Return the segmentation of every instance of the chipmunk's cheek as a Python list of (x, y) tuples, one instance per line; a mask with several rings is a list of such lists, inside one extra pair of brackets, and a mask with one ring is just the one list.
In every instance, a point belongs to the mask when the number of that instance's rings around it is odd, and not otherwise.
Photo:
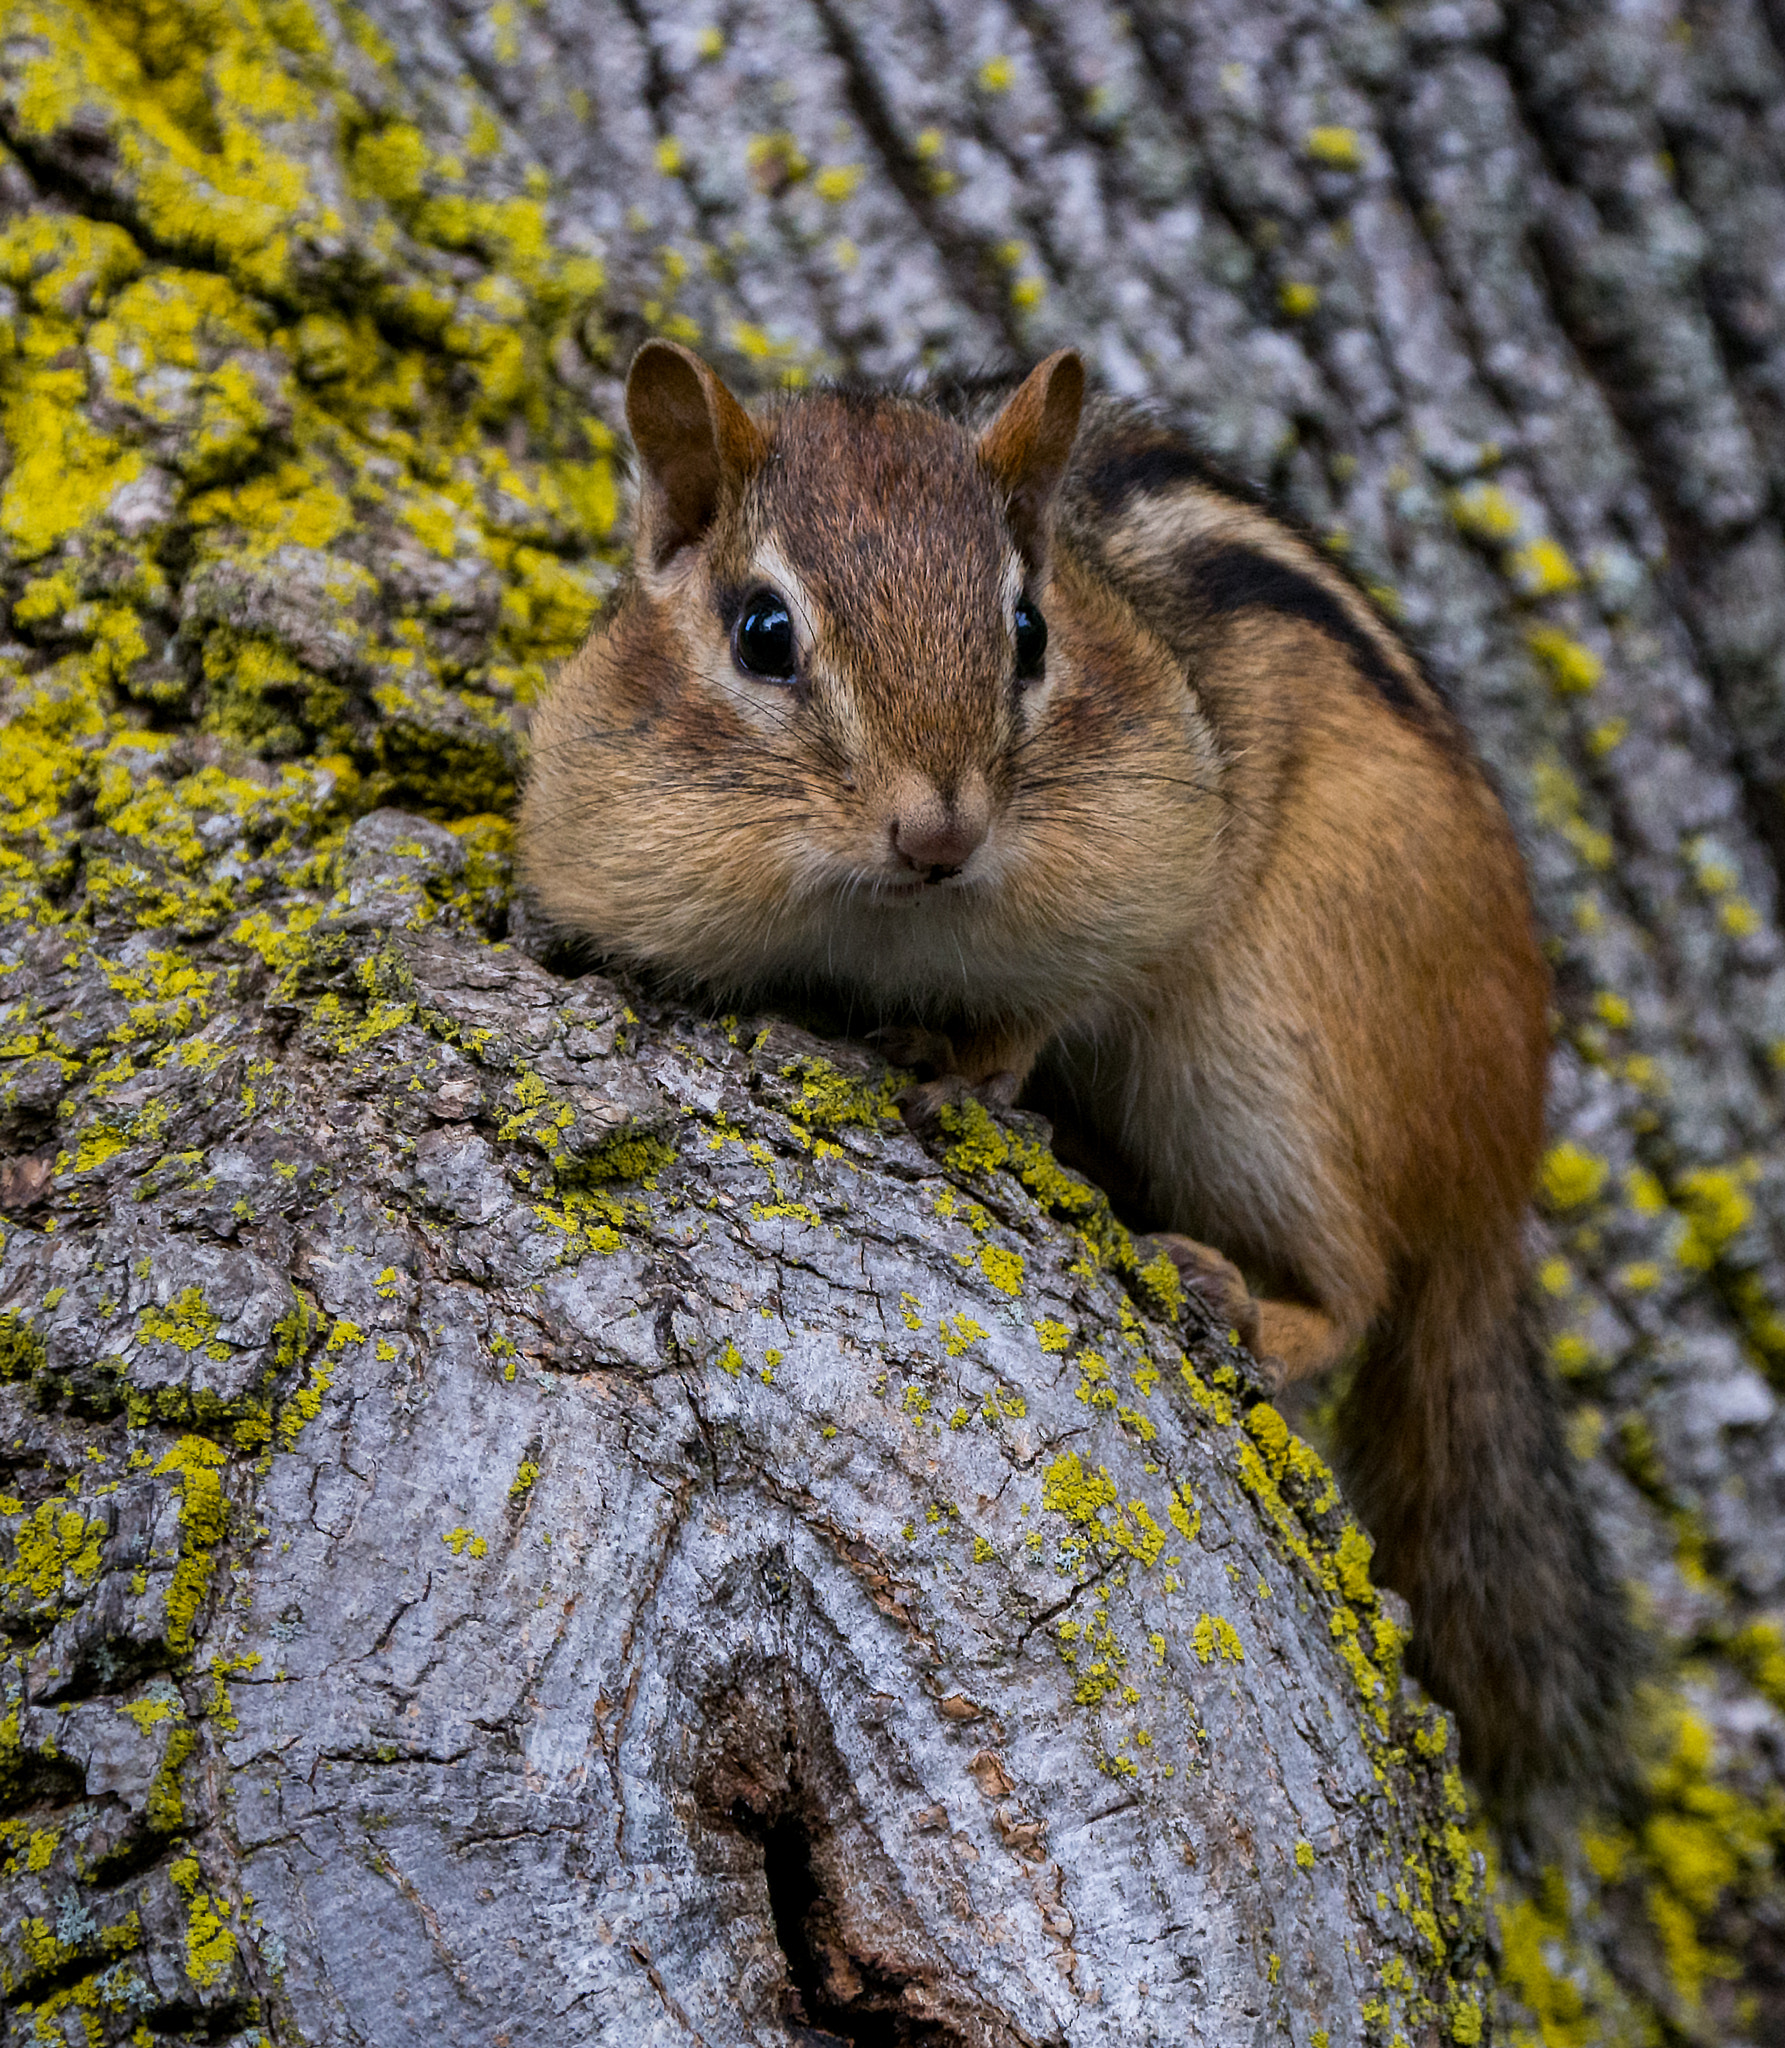
[(782, 865), (784, 893), (793, 901), (831, 903), (859, 890), (871, 861), (867, 828), (859, 814), (839, 808), (814, 804), (794, 829), (780, 836), (777, 851)]

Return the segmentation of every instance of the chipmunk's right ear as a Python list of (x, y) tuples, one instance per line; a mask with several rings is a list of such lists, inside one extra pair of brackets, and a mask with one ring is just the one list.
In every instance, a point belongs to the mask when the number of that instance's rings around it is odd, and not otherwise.
[(724, 502), (765, 459), (765, 437), (716, 374), (689, 349), (658, 338), (645, 342), (633, 359), (626, 384), (625, 411), (640, 464), (641, 497), (638, 554), (652, 569), (662, 569), (679, 549), (701, 541)]

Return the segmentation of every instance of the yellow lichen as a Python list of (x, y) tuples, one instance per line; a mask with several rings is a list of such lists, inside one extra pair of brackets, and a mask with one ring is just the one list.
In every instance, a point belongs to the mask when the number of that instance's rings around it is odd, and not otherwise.
[(180, 1498), (180, 1553), (166, 1598), (167, 1633), (170, 1646), (179, 1654), (190, 1648), (200, 1607), (208, 1590), (215, 1563), (215, 1549), (228, 1532), (229, 1507), (219, 1470), (228, 1463), (228, 1453), (210, 1440), (194, 1435), (182, 1436), (151, 1470), (155, 1476), (172, 1475)]
[(1597, 655), (1558, 628), (1542, 626), (1528, 630), (1527, 642), (1547, 670), (1556, 689), (1565, 694), (1580, 694), (1592, 690), (1603, 676), (1604, 664)]
[(1610, 1169), (1606, 1162), (1567, 1139), (1552, 1147), (1545, 1157), (1541, 1174), (1542, 1193), (1550, 1207), (1560, 1213), (1584, 1207), (1599, 1197), (1609, 1176)]
[(1310, 128), (1304, 139), (1304, 149), (1311, 159), (1329, 167), (1349, 170), (1361, 167), (1362, 155), (1357, 132), (1349, 127), (1334, 125), (1322, 125)]
[(980, 1245), (977, 1255), (979, 1264), (987, 1280), (1000, 1291), (1013, 1297), (1020, 1296), (1024, 1282), (1024, 1262), (1021, 1255), (1013, 1251), (991, 1245)]
[(1462, 531), (1476, 538), (1491, 542), (1507, 542), (1519, 532), (1522, 520), (1516, 504), (1503, 490), (1491, 484), (1475, 483), (1453, 494), (1449, 504), (1453, 520)]
[(1044, 1473), (1042, 1499), (1043, 1508), (1064, 1515), (1068, 1520), (1082, 1524), (1100, 1526), (1101, 1511), (1117, 1501), (1116, 1489), (1106, 1470), (1087, 1471), (1078, 1452), (1067, 1452), (1053, 1462)]
[(194, 1855), (173, 1862), (168, 1873), (185, 1906), (187, 1920), (185, 1939), (186, 1972), (194, 1984), (203, 1989), (213, 1988), (230, 1972), (236, 1953), (236, 1937), (225, 1921), (231, 1907), (201, 1886), (201, 1866)]
[(1758, 1176), (1756, 1163), (1746, 1160), (1732, 1169), (1695, 1169), (1682, 1175), (1676, 1185), (1676, 1198), (1687, 1219), (1687, 1228), (1675, 1251), (1679, 1263), (1690, 1270), (1707, 1270), (1746, 1227), (1753, 1214), (1753, 1201), (1745, 1190)]
[(943, 1348), (949, 1357), (959, 1357), (974, 1343), (986, 1339), (991, 1333), (964, 1310), (943, 1318), (939, 1327)]
[(1544, 597), (1574, 589), (1579, 583), (1578, 572), (1561, 546), (1549, 536), (1541, 536), (1506, 557), (1507, 572), (1521, 592), (1532, 597)]
[(215, 1341), (221, 1318), (206, 1304), (199, 1289), (189, 1286), (164, 1307), (149, 1306), (138, 1312), (137, 1327), (139, 1336), (167, 1343), (188, 1354), (203, 1348), (211, 1358), (220, 1359), (229, 1357), (228, 1347)]
[(1192, 1628), (1192, 1647), (1199, 1661), (1205, 1666), (1218, 1657), (1223, 1662), (1244, 1663), (1244, 1648), (1237, 1631), (1225, 1618), (1201, 1613)]
[(59, 1600), (69, 1580), (77, 1590), (91, 1583), (100, 1569), (104, 1522), (88, 1518), (77, 1504), (53, 1498), (43, 1502), (27, 1516), (18, 1503), (11, 1510), (19, 1518), (9, 1532), (13, 1559), (0, 1573), (0, 1586), (21, 1591), (39, 1601)]

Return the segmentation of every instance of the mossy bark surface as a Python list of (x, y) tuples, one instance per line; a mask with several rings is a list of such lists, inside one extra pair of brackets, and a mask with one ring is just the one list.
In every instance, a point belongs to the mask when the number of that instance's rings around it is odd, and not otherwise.
[[(303, 5), (300, 0), (49, 0), (0, 10), (0, 1351), (7, 1641), (0, 1986), (18, 2040), (789, 2041), (800, 2027), (936, 2042), (1484, 2040), (1491, 1936), (1503, 2039), (1769, 2041), (1785, 2030), (1785, 947), (1785, 538), (1785, 26), (1769, 6), (1097, 5)], [(1642, 1813), (1593, 1824), (1521, 1886), (1469, 1826), (1438, 1716), (1398, 1690), (1398, 1636), (1327, 1476), (1020, 1117), (912, 1140), (871, 1061), (772, 1019), (700, 1019), (548, 964), (511, 911), (515, 714), (587, 629), (616, 575), (618, 378), (647, 331), (700, 343), (735, 379), (978, 366), (1078, 343), (1110, 387), (1159, 400), (1319, 529), (1403, 619), (1499, 776), (1529, 856), (1558, 981), (1553, 1133), (1540, 1270), (1586, 1483), (1654, 1640)]]

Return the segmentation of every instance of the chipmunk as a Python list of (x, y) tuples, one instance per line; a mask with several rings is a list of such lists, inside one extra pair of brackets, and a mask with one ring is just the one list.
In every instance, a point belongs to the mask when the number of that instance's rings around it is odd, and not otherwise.
[(733, 999), (804, 983), (944, 1036), (950, 1073), (915, 1092), (919, 1112), (964, 1085), (1007, 1103), (1032, 1079), (1167, 1238), (1179, 1266), (1232, 1318), (1281, 1384), (1360, 1356), (1338, 1423), (1344, 1479), (1374, 1542), (1377, 1575), (1412, 1605), (1411, 1666), (1459, 1719), (1466, 1764), (1490, 1792), (1592, 1774), (1608, 1751), (1629, 1664), (1627, 1625), (1575, 1487), (1525, 1298), (1525, 1227), (1543, 1142), (1548, 980), (1513, 832), (1458, 722), (1377, 611), (1313, 545), (1213, 473), (1191, 443), (1138, 409), (1086, 395), (1079, 356), (1054, 353), (1017, 386), (937, 398), (814, 389), (748, 412), (696, 354), (656, 339), (637, 352), (625, 391), (640, 486), (631, 586), (536, 711), (520, 834), (526, 882), (544, 916), (622, 961)]

